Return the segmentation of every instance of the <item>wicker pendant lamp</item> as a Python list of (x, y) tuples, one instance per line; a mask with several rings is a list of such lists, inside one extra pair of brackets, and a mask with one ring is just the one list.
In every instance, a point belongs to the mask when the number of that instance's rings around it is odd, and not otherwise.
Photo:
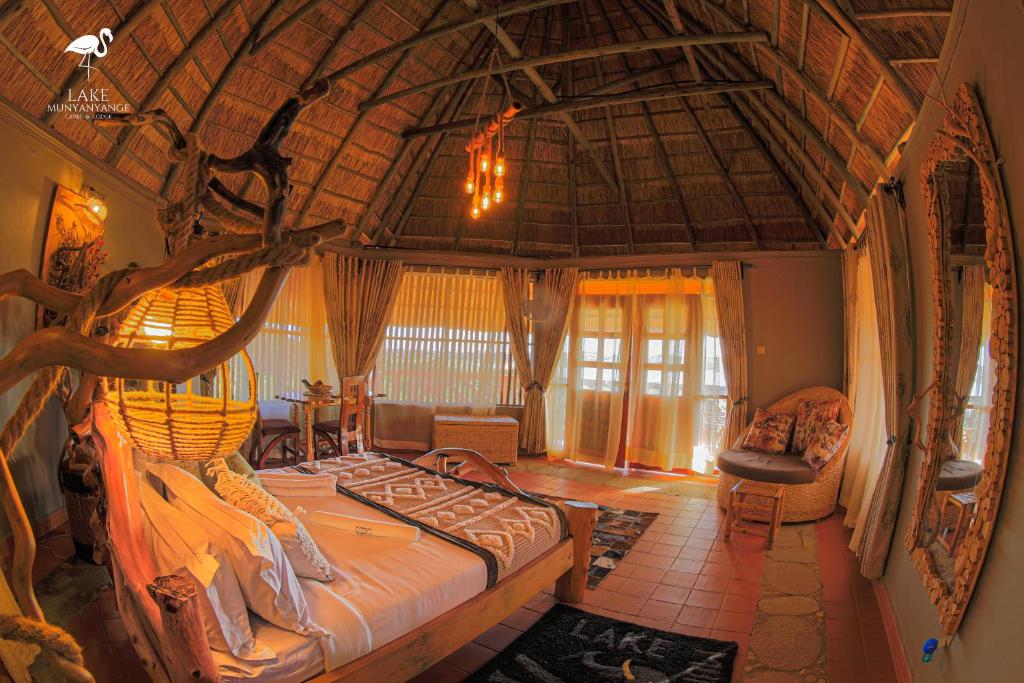
[[(153, 458), (176, 460), (204, 461), (233, 454), (249, 434), (255, 418), (256, 405), (254, 368), (246, 352), (243, 350), (232, 359), (218, 366), (212, 395), (201, 395), (199, 377), (178, 385), (159, 381), (107, 378), (105, 401), (118, 428), (134, 446)], [(219, 285), (191, 289), (162, 289), (149, 292), (138, 301), (117, 331), (113, 344), (119, 347), (177, 350), (196, 346), (213, 338), (230, 328), (235, 323)], [(232, 396), (232, 372), (246, 372), (248, 389), (246, 397)]]

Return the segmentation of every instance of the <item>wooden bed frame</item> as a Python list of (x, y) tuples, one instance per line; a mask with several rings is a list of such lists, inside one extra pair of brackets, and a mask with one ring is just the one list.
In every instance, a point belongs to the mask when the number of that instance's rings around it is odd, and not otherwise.
[[(92, 405), (91, 432), (97, 445), (107, 502), (106, 519), (109, 556), (119, 610), (144, 667), (156, 681), (219, 681), (196, 600), (196, 588), (185, 576), (159, 577), (144, 538), (131, 448), (118, 433), (103, 402)], [(422, 672), (513, 613), (535, 595), (554, 583), (556, 597), (564, 602), (580, 602), (585, 591), (592, 534), (596, 519), (595, 504), (570, 501), (562, 505), (569, 527), (570, 536), (542, 556), (489, 589), (409, 633), (345, 665), (312, 678), (314, 683), (339, 681), (377, 683), (406, 680)], [(519, 491), (502, 469), (468, 456), (468, 466), (476, 467), (498, 484), (513, 491)], [(432, 454), (441, 470), (446, 470), (447, 453)]]

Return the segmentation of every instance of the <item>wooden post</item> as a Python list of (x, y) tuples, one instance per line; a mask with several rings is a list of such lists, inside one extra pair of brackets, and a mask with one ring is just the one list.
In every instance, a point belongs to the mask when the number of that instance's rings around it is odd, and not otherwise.
[(577, 501), (566, 501), (562, 506), (568, 521), (570, 533), (573, 539), (573, 567), (557, 580), (555, 590), (556, 597), (563, 602), (573, 603), (582, 601), (586, 587), (593, 531), (596, 523), (598, 506), (594, 503)]
[(187, 675), (188, 680), (207, 681), (218, 681), (215, 667), (196, 598), (196, 587), (191, 580), (181, 575), (156, 576), (147, 588), (151, 596), (160, 608), (166, 638), (174, 653), (191, 653), (195, 658), (191, 670), (181, 670), (178, 666), (187, 666), (187, 658), (179, 658), (171, 654), (168, 663), (172, 668), (171, 675), (177, 680), (179, 676)]

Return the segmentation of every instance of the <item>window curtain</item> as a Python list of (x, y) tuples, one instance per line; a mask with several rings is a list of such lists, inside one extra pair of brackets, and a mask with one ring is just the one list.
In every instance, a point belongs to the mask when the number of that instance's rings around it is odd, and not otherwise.
[[(864, 249), (844, 249), (841, 254), (843, 281), (844, 315), (844, 392), (851, 406), (855, 405), (857, 388), (856, 383), (858, 358), (859, 354), (858, 343), (859, 338), (857, 321), (859, 296), (861, 292), (859, 281), (860, 256)], [(873, 296), (872, 290), (865, 290), (867, 296)]]
[(852, 373), (847, 383), (855, 387), (852, 401), (854, 420), (839, 500), (846, 509), (844, 524), (854, 530), (850, 548), (856, 552), (860, 546), (877, 480), (887, 451), (887, 440), (885, 406), (885, 392), (882, 379), (882, 364), (879, 340), (878, 314), (874, 302), (874, 289), (870, 257), (867, 253), (870, 245), (857, 250), (849, 249), (844, 252), (844, 266), (853, 269), (853, 284), (844, 294), (848, 302), (853, 299), (855, 311), (847, 333), (848, 342), (856, 351)]
[(965, 347), (969, 349), (975, 349), (973, 356), (974, 364), (972, 368), (970, 384), (962, 391), (958, 388), (958, 393), (966, 398), (965, 411), (960, 420), (959, 430), (951, 433), (962, 433), (960, 459), (970, 460), (978, 463), (983, 463), (986, 447), (995, 378), (995, 365), (990, 355), (989, 348), (991, 340), (992, 320), (992, 286), (982, 283), (982, 308), (978, 342), (974, 347)]
[(710, 471), (725, 419), (727, 402), (713, 286), (709, 279), (685, 276), (680, 269), (672, 269), (664, 277), (641, 277), (637, 272), (589, 274), (580, 286), (575, 311), (548, 396), (550, 424), (549, 452), (555, 455), (607, 467), (613, 467), (623, 446), (627, 461), (668, 470), (689, 469), (701, 472)]
[(322, 262), (322, 285), (332, 352), (339, 379), (345, 377), (367, 375), (373, 367), (383, 340), (388, 319), (395, 302), (404, 271), (404, 265), (399, 261), (367, 260), (329, 252), (324, 254)]
[[(963, 266), (962, 277), (962, 303), (960, 321), (960, 335), (956, 373), (954, 379), (954, 390), (958, 396), (969, 399), (976, 375), (982, 340), (985, 297), (985, 272), (983, 264), (968, 264)], [(963, 419), (963, 414), (951, 426), (950, 434), (961, 434)]]
[(727, 393), (715, 300), (715, 289), (710, 278), (688, 277), (678, 270), (670, 272), (663, 293), (644, 293), (644, 281), (636, 282), (633, 358), (628, 405), (626, 456), (628, 462), (670, 471), (679, 469), (708, 474), (713, 468), (718, 445), (727, 422)]
[[(526, 270), (506, 268), (501, 271), (503, 298), (512, 351), (520, 381), (525, 392), (523, 422), (520, 428), (520, 445), (527, 453), (538, 454), (547, 449), (547, 431), (545, 394), (561, 351), (571, 308), (576, 295), (580, 274), (577, 268), (549, 269), (541, 273), (535, 292), (535, 301), (531, 303), (529, 297), (529, 274)], [(530, 331), (526, 307), (533, 313), (534, 323), (533, 336), (534, 344), (532, 362), (529, 351)]]
[[(883, 574), (897, 515), (909, 448), (909, 421), (906, 409), (910, 402), (913, 383), (913, 312), (905, 218), (895, 196), (886, 192), (883, 185), (878, 185), (869, 202), (866, 217), (867, 243), (871, 267), (878, 328), (879, 353), (885, 402), (886, 449), (858, 548), (862, 574), (869, 579), (879, 578)], [(854, 422), (861, 418), (854, 414)]]
[(748, 383), (747, 364), (747, 344), (742, 285), (742, 264), (737, 261), (713, 261), (711, 270), (714, 287), (724, 371), (728, 393), (728, 406), (718, 450), (730, 449), (746, 424)]
[[(258, 381), (257, 397), (261, 400), (273, 399), (277, 394), (303, 390), (302, 379), (331, 381), (334, 374), (334, 363), (328, 348), (325, 311), (322, 293), (320, 267), (314, 258), (308, 266), (292, 269), (268, 315), (260, 332), (246, 348), (253, 363)], [(239, 298), (245, 308), (254, 293), (262, 273), (260, 269), (244, 275)], [(231, 374), (240, 380), (244, 375), (240, 368)]]
[(460, 270), (451, 272), (411, 271), (405, 273), (387, 324), (384, 341), (377, 356), (373, 390), (386, 394), (389, 400), (472, 406), (476, 412), (493, 414), (505, 365), (508, 340), (503, 303), (498, 278), (493, 274)]

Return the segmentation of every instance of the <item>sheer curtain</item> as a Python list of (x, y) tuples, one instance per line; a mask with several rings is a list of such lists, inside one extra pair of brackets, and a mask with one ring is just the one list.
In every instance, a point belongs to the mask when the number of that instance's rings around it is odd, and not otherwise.
[(851, 378), (855, 391), (853, 407), (854, 418), (850, 445), (845, 466), (845, 473), (839, 500), (847, 511), (843, 524), (854, 529), (850, 549), (858, 549), (874, 490), (887, 451), (884, 389), (882, 379), (877, 314), (874, 298), (874, 289), (870, 258), (867, 251), (871, 246), (864, 246), (857, 252), (851, 252), (851, 258), (855, 260), (855, 300), (854, 329), (851, 335), (857, 350)]
[(726, 413), (726, 391), (712, 281), (685, 275), (677, 268), (660, 277), (641, 276), (636, 272), (589, 275), (581, 284), (575, 312), (556, 373), (548, 392), (549, 452), (572, 459), (612, 467), (623, 448), (627, 462), (672, 470), (710, 471)]
[(552, 455), (609, 467), (614, 466), (619, 448), (622, 424), (631, 317), (635, 279), (621, 274), (588, 274), (580, 283), (575, 309), (563, 347), (563, 352), (548, 390), (548, 452)]
[[(302, 379), (314, 381), (320, 379), (333, 385), (336, 375), (330, 353), (319, 263), (315, 258), (308, 266), (292, 269), (268, 315), (260, 332), (247, 347), (258, 378), (258, 399), (263, 400), (272, 399), (279, 393), (303, 390)], [(251, 297), (262, 273), (261, 269), (245, 275), (241, 289), (246, 300)]]
[(502, 382), (515, 376), (510, 353), (501, 289), (496, 274), (460, 270), (452, 272), (423, 271), (407, 271), (403, 278), (374, 369), (374, 391), (386, 394), (389, 400), (468, 405), (480, 412), (492, 412), (501, 393)]
[(961, 458), (979, 463), (983, 463), (987, 442), (992, 396), (995, 378), (995, 365), (989, 353), (992, 325), (992, 286), (983, 284), (982, 307), (978, 352), (972, 357), (976, 360), (971, 384), (969, 390), (965, 391), (967, 400), (962, 422)]

